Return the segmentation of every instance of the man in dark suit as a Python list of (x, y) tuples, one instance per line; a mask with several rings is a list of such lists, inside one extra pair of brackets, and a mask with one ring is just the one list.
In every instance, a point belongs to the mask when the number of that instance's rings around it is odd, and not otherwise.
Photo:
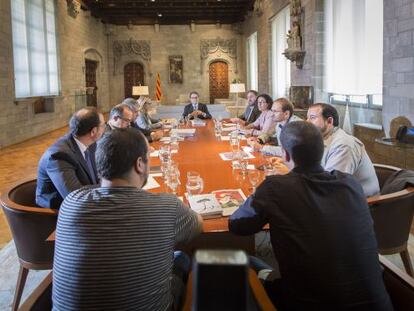
[(98, 184), (98, 179), (95, 162), (95, 152), (96, 146), (95, 142), (102, 136), (105, 126), (104, 118), (102, 114), (97, 112), (95, 108), (88, 107), (80, 110), (74, 113), (69, 122), (69, 133), (62, 137), (46, 150), (39, 162), (36, 195), (36, 203), (41, 207), (57, 209), (65, 197), (71, 192), (85, 185)]
[(307, 122), (295, 121), (284, 126), (280, 138), (285, 160), (293, 164), (295, 168), (287, 175), (268, 176), (258, 188), (252, 198), (251, 204), (243, 204), (230, 218), (229, 228), (231, 232), (241, 235), (248, 235), (261, 231), (265, 224), (269, 224), (272, 247), (279, 266), (279, 271), (275, 270), (253, 257), (252, 264), (265, 281), (265, 287), (275, 304), (278, 310), (392, 310), (392, 306), (384, 286), (378, 255), (377, 244), (373, 228), (373, 223), (362, 187), (353, 176), (339, 171), (326, 172), (320, 164), (324, 149), (323, 139), (319, 129)]
[(182, 116), (183, 118), (187, 117), (191, 119), (197, 118), (204, 119), (211, 119), (212, 117), (208, 110), (207, 105), (198, 102), (199, 100), (199, 96), (198, 92), (194, 91), (191, 91), (189, 95), (190, 100), (190, 104), (186, 105)]
[(249, 90), (247, 93), (247, 97), (248, 105), (245, 110), (244, 113), (237, 118), (231, 118), (231, 122), (239, 123), (244, 126), (254, 122), (260, 115), (261, 113), (258, 108), (257, 99), (258, 94), (257, 91), (253, 90)]

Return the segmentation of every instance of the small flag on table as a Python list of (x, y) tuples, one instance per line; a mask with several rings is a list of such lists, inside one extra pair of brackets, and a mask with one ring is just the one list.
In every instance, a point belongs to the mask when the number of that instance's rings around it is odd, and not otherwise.
[(157, 101), (160, 101), (162, 96), (161, 87), (161, 82), (159, 73), (157, 73), (156, 86), (156, 88), (155, 97)]

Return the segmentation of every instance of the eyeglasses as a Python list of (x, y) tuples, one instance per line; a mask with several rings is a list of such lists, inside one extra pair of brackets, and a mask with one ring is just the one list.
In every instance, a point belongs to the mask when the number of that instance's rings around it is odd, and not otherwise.
[(198, 97), (192, 97), (194, 96), (190, 97), (190, 99), (198, 99)]
[(130, 123), (133, 121), (130, 119), (119, 116), (118, 117), (118, 118), (126, 122)]
[(279, 110), (270, 110), (274, 113), (281, 113), (285, 111)]

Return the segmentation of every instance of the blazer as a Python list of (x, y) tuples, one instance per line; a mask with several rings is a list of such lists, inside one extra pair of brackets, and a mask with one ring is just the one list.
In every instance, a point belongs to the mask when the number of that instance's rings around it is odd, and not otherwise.
[(259, 117), (261, 113), (258, 108), (258, 106), (256, 102), (253, 106), (253, 111), (250, 112), (251, 107), (249, 104), (246, 108), (245, 112), (241, 115), (239, 117), (240, 120), (246, 121), (247, 124), (253, 123)]
[[(200, 119), (211, 119), (212, 117), (208, 110), (207, 105), (200, 103), (198, 103), (198, 110), (199, 110), (206, 114), (206, 116), (199, 116)], [(193, 107), (192, 103), (188, 104), (184, 107), (184, 111), (182, 116), (183, 118), (187, 116), (194, 111)]]
[(149, 114), (145, 113), (140, 113), (136, 120), (136, 124), (137, 124), (139, 128), (151, 131), (162, 127), (162, 123), (157, 119), (154, 119), (149, 116)]
[(90, 153), (94, 176), (90, 176), (87, 164), (76, 142), (71, 134), (67, 134), (55, 142), (52, 146), (48, 148), (39, 161), (36, 194), (36, 204), (42, 207), (58, 209), (63, 200), (69, 193), (86, 185), (94, 184), (94, 180), (98, 182), (95, 159), (96, 144), (91, 145), (88, 149)]

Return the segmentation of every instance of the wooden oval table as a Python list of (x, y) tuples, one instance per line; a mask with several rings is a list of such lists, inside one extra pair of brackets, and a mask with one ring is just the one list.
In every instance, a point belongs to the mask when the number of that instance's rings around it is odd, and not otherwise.
[[(251, 194), (252, 188), (248, 176), (243, 176), (239, 169), (233, 170), (231, 161), (225, 161), (221, 159), (219, 153), (232, 151), (229, 141), (224, 141), (219, 138), (215, 137), (213, 120), (206, 120), (206, 126), (188, 127), (197, 129), (193, 137), (186, 137), (184, 141), (180, 141), (178, 153), (172, 154), (172, 158), (178, 165), (181, 185), (177, 187), (177, 196), (184, 196), (187, 172), (192, 171), (198, 172), (204, 181), (204, 189), (202, 193), (209, 193), (216, 190), (231, 189), (241, 189), (247, 197)], [(243, 249), (252, 255), (254, 252), (254, 236), (246, 237), (241, 237), (231, 234), (228, 229), (228, 217), (220, 217), (218, 218), (208, 219), (204, 220), (203, 232), (191, 245), (191, 252), (197, 248), (212, 248)], [(172, 192), (164, 183), (162, 177), (155, 177), (156, 181), (162, 186), (159, 188), (152, 189), (151, 192)], [(257, 166), (263, 164), (265, 160), (260, 153), (251, 153), (256, 157), (253, 159), (249, 159), (249, 163)], [(160, 159), (151, 156), (150, 161), (150, 167), (156, 167), (160, 165)], [(151, 144), (155, 149), (159, 149), (163, 142), (158, 142)], [(264, 174), (260, 171), (259, 183), (263, 180)], [(246, 140), (241, 140), (241, 147), (246, 146)], [(229, 134), (229, 131), (222, 134)]]

